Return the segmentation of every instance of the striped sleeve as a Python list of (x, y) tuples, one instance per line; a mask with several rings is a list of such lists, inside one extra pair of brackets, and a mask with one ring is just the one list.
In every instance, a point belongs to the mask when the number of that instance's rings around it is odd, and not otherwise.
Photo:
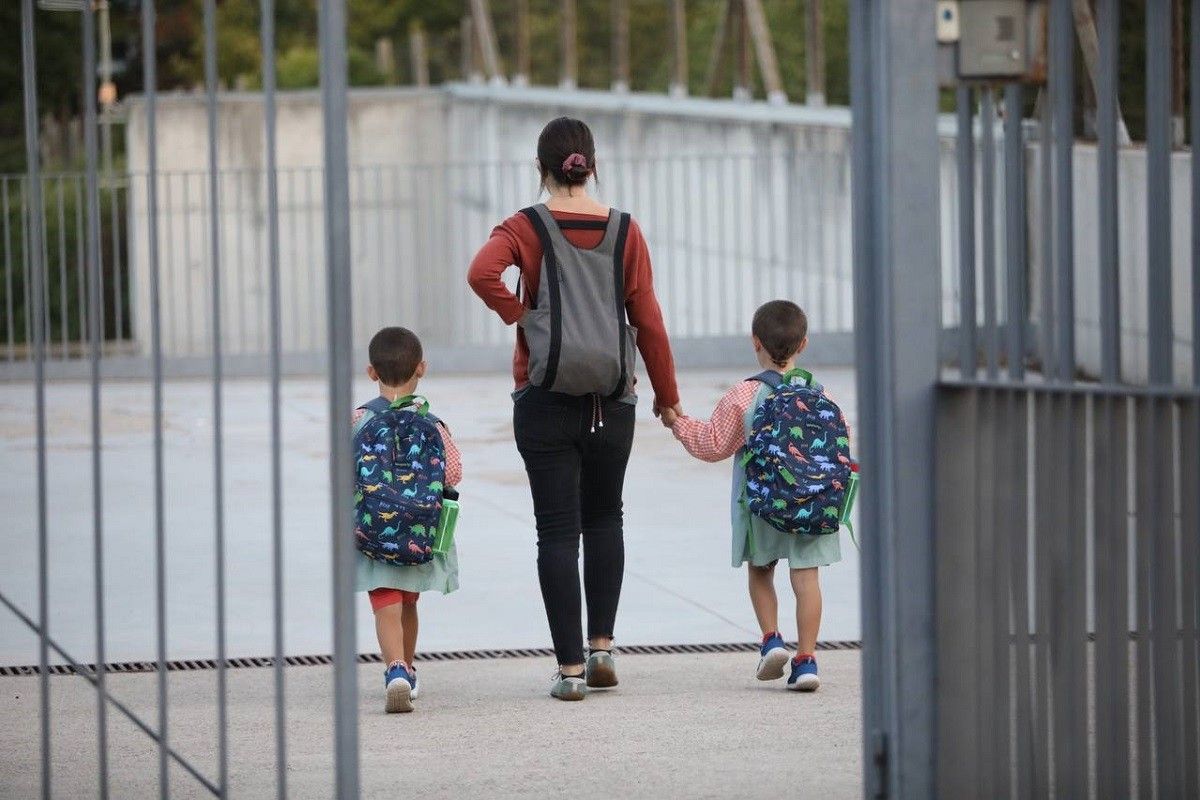
[(454, 441), (448, 428), (440, 420), (438, 423), (443, 441), (446, 459), (445, 472), (446, 478), (445, 483), (450, 486), (456, 486), (462, 479), (462, 462), (460, 450)]

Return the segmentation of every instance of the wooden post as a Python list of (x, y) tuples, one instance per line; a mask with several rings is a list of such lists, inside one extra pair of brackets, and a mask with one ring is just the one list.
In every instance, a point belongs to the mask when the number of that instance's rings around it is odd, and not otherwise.
[(482, 55), (482, 62), (488, 80), (494, 84), (505, 84), (503, 68), (500, 59), (495, 35), (487, 0), (471, 0), (470, 4), (473, 26)]
[(760, 0), (743, 0), (746, 21), (753, 41), (768, 100), (771, 104), (782, 104), (787, 102), (770, 34), (769, 26)]
[(409, 30), (410, 50), (410, 56), (413, 84), (419, 87), (428, 87), (429, 80), (428, 54), (424, 30), (420, 23), (414, 21)]
[(723, 9), (719, 17), (713, 40), (705, 75), (704, 83), (706, 95), (712, 97), (716, 95), (718, 83), (724, 70), (727, 58), (727, 46), (730, 34), (732, 10), (732, 0), (725, 0)]
[(530, 31), (529, 0), (516, 0), (516, 69), (513, 82), (517, 86), (528, 86), (530, 81), (531, 40)]
[(826, 105), (826, 78), (823, 19), (821, 4), (822, 0), (807, 0), (807, 9), (805, 33), (805, 53), (806, 87), (805, 104), (814, 107), (822, 107)]
[(673, 60), (672, 73), (668, 90), (669, 95), (673, 97), (685, 97), (688, 93), (688, 53), (686, 12), (684, 0), (672, 0), (671, 43)]
[[(1083, 56), (1084, 63), (1093, 96), (1095, 96), (1096, 90), (1098, 56), (1098, 35), (1089, 0), (1073, 0), (1073, 12), (1076, 34)], [(1117, 108), (1118, 124), (1118, 143), (1122, 146), (1129, 146), (1131, 142), (1119, 103)], [(1039, 110), (1042, 96), (1039, 91), (1038, 101), (1039, 105), (1035, 110), (1035, 118)]]
[(613, 74), (611, 85), (611, 91), (618, 93), (624, 93), (630, 90), (630, 43), (629, 28), (630, 24), (628, 0), (612, 0), (612, 14), (613, 36), (612, 42)]
[(476, 58), (476, 44), (473, 27), (473, 22), (470, 15), (464, 15), (461, 21), (461, 43), (462, 47), (461, 58), (461, 71), (463, 80), (473, 83), (482, 83), (482, 76), (478, 71), (478, 66)]
[(575, 0), (561, 0), (561, 18), (560, 22), (562, 62), (560, 80), (560, 88), (570, 90), (577, 88), (577, 17)]
[(752, 98), (750, 57), (749, 50), (750, 44), (745, 5), (745, 0), (733, 0), (734, 12), (731, 18), (731, 34), (734, 44), (736, 56), (735, 70), (732, 95), (734, 100), (747, 101)]

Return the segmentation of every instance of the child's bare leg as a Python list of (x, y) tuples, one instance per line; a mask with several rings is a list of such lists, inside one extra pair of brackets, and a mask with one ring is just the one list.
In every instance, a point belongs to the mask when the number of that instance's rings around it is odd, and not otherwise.
[(403, 606), (399, 602), (375, 610), (375, 619), (377, 635), (384, 663), (390, 664), (396, 661), (406, 661), (405, 650), (405, 638)]
[(817, 568), (790, 569), (790, 579), (796, 598), (796, 615), (798, 630), (798, 653), (813, 654), (818, 636), (822, 613), (822, 599)]
[(774, 570), (774, 563), (761, 567), (748, 565), (748, 587), (753, 608), (763, 636), (778, 631), (778, 602), (773, 580)]
[(415, 655), (419, 626), (419, 617), (416, 603), (406, 603), (400, 606), (402, 610), (403, 640), (403, 655), (405, 662), (411, 666)]

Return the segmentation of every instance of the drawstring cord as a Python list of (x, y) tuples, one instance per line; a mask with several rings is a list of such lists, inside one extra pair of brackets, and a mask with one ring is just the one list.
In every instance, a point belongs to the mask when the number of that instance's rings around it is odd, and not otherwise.
[(594, 434), (598, 428), (604, 428), (602, 403), (598, 394), (592, 394), (593, 404), (593, 410), (591, 427), (590, 432)]

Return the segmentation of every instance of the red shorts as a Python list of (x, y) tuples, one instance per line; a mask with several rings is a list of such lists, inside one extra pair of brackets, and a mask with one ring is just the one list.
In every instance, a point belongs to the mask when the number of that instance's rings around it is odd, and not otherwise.
[(410, 605), (416, 605), (420, 593), (390, 588), (377, 588), (367, 592), (374, 612), (384, 608), (397, 604)]

